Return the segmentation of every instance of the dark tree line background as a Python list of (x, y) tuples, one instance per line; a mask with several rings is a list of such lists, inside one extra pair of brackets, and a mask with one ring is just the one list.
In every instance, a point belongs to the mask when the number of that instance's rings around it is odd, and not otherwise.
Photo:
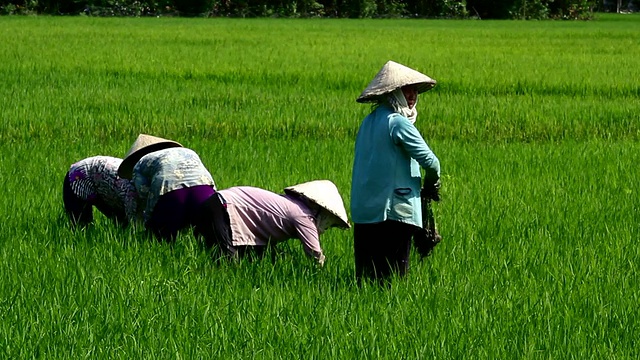
[(637, 10), (634, 0), (0, 0), (0, 14), (5, 15), (16, 14), (82, 15), (91, 16), (175, 16), (198, 17), (307, 17), (362, 18), (406, 17), (413, 18), (469, 18), (492, 19), (590, 19), (595, 11), (608, 11)]

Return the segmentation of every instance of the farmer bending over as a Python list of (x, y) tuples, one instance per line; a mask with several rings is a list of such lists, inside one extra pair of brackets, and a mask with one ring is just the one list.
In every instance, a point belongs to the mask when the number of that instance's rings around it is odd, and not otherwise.
[[(335, 185), (330, 180), (317, 180), (285, 188), (283, 196), (260, 188), (245, 186), (239, 186), (221, 190), (207, 201), (208, 210), (205, 214), (214, 214), (213, 221), (204, 234), (206, 239), (213, 239), (229, 257), (236, 259), (250, 251), (262, 256), (266, 248), (288, 239), (296, 238), (300, 240), (306, 254), (314, 259), (322, 266), (326, 260), (318, 237), (330, 227), (350, 228), (342, 199)], [(208, 242), (207, 246), (213, 246), (214, 242)]]
[(63, 184), (63, 200), (65, 211), (74, 226), (85, 226), (93, 222), (93, 210), (94, 206), (107, 217), (124, 226), (128, 225), (128, 220), (135, 217), (136, 205), (135, 189), (130, 181), (117, 176), (117, 170), (123, 159), (106, 156), (94, 156), (79, 161), (71, 165), (65, 176)]
[(216, 191), (214, 180), (195, 152), (174, 141), (144, 134), (140, 134), (123, 160), (118, 170), (118, 174), (123, 178), (132, 179), (137, 194), (138, 212), (143, 214), (145, 227), (160, 239), (173, 241), (180, 230), (193, 225), (196, 233), (201, 225), (198, 221), (201, 217), (201, 207)]

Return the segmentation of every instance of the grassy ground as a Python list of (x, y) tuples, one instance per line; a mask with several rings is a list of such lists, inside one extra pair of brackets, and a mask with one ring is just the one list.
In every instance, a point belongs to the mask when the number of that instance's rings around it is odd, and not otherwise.
[[(640, 19), (637, 15), (602, 15), (594, 22), (571, 22), (343, 20), (117, 19), (31, 17), (0, 17), (0, 152), (0, 181), (5, 191), (0, 206), (0, 354), (7, 358), (431, 358), (636, 358), (635, 340), (640, 336), (638, 317), (638, 195), (637, 166), (640, 143), (637, 30)], [(389, 58), (421, 70), (440, 82), (433, 91), (420, 96), (418, 126), (443, 165), (443, 199), (435, 211), (444, 241), (426, 262), (413, 257), (411, 273), (388, 290), (353, 286), (352, 232), (333, 229), (321, 237), (328, 264), (318, 270), (293, 240), (279, 247), (278, 259), (217, 265), (186, 231), (173, 246), (155, 242), (138, 229), (119, 229), (102, 217), (86, 231), (72, 231), (63, 216), (61, 198), (62, 177), (71, 163), (92, 155), (123, 156), (139, 132), (175, 139), (197, 151), (221, 187), (250, 184), (279, 192), (286, 186), (318, 178), (335, 181), (348, 208), (353, 144), (359, 123), (369, 109), (354, 100)]]

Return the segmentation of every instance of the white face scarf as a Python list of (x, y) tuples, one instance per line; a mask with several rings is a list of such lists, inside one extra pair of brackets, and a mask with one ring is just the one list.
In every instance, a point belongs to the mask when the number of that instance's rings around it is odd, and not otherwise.
[(409, 108), (405, 97), (400, 87), (388, 94), (387, 99), (390, 104), (396, 112), (408, 118), (411, 123), (415, 123), (417, 116), (417, 111), (416, 107), (418, 100), (416, 97), (416, 102), (413, 108)]

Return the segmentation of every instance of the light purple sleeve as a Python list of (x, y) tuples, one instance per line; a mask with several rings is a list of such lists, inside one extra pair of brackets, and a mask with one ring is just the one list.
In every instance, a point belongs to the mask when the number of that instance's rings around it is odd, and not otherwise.
[(310, 217), (300, 217), (295, 220), (295, 227), (304, 250), (307, 255), (314, 258), (320, 262), (324, 262), (324, 255), (319, 240), (319, 236), (316, 225)]

